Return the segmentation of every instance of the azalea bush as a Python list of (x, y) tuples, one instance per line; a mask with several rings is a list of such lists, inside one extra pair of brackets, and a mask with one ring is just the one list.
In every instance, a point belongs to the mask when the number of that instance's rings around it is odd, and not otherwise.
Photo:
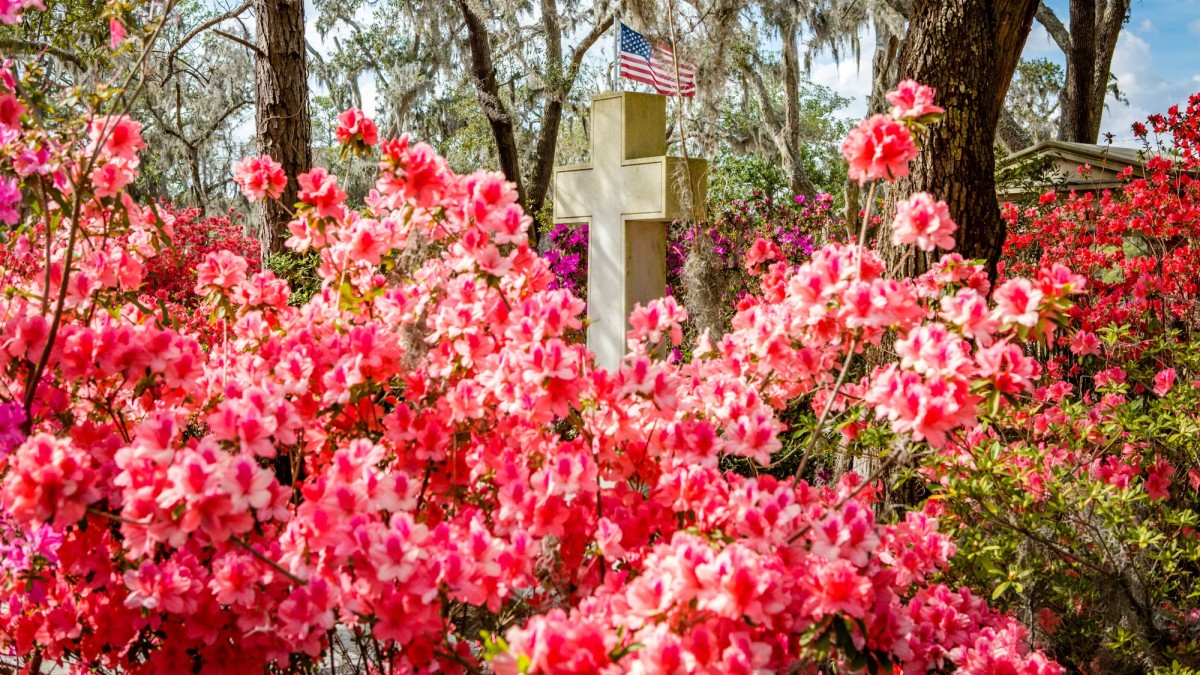
[(567, 224), (563, 223), (555, 224), (547, 234), (547, 249), (543, 255), (556, 279), (552, 285), (557, 288), (565, 288), (577, 297), (586, 300), (587, 288), (587, 253), (589, 238), (589, 228), (587, 222)]
[(822, 193), (812, 197), (800, 194), (789, 200), (775, 199), (761, 193), (754, 193), (745, 198), (710, 206), (717, 212), (711, 220), (697, 224), (675, 223), (670, 227), (667, 250), (667, 266), (668, 286), (676, 296), (686, 294), (686, 262), (698, 236), (707, 236), (712, 242), (713, 262), (721, 272), (724, 301), (730, 316), (739, 299), (757, 288), (757, 283), (745, 271), (747, 255), (758, 239), (770, 240), (778, 245), (787, 261), (797, 264), (807, 259), (819, 241), (827, 241), (837, 234), (832, 214), (833, 197)]
[[(1200, 175), (1200, 154), (1194, 142), (1200, 130), (1200, 95), (1195, 95), (1185, 110), (1173, 108), (1167, 116), (1154, 115), (1149, 122), (1157, 137), (1151, 142), (1147, 125), (1135, 124), (1134, 131), (1146, 140), (1147, 177), (1134, 179), (1130, 168), (1123, 172), (1128, 184), (1118, 190), (1060, 196), (1051, 191), (1041, 196), (1041, 207), (1022, 210), (1010, 205), (1005, 211), (1011, 233), (1006, 244), (1006, 271), (1017, 276), (1048, 262), (1066, 263), (1092, 278), (1094, 292), (1074, 311), (1084, 332), (1064, 338), (1059, 346), (1074, 358), (1062, 363), (1076, 374), (1096, 371), (1080, 361), (1089, 356), (1101, 356), (1099, 332), (1124, 327), (1109, 356), (1119, 361), (1141, 360), (1154, 336), (1168, 330), (1183, 340), (1191, 340), (1200, 325), (1200, 282), (1194, 272), (1200, 268)], [(1102, 364), (1101, 358), (1092, 360), (1093, 367)]]
[[(979, 416), (981, 429), (921, 463), (920, 478), (945, 525), (954, 529), (959, 548), (950, 565), (957, 576), (1021, 618), (1048, 652), (1067, 666), (1085, 672), (1190, 672), (1200, 666), (1200, 566), (1200, 396), (1196, 387), (1200, 358), (1194, 338), (1197, 318), (1196, 245), (1199, 224), (1196, 144), (1200, 97), (1193, 97), (1186, 109), (1151, 118), (1150, 125), (1160, 140), (1147, 155), (1148, 175), (1101, 194), (1044, 194), (1038, 207), (1004, 209), (1011, 226), (1002, 273), (1013, 279), (1061, 263), (1086, 276), (1090, 290), (1067, 311), (1071, 330), (1058, 331), (1036, 351), (1042, 360), (1034, 387), (992, 401)], [(863, 426), (862, 452), (888, 444), (888, 433)], [(1148, 137), (1148, 126), (1135, 124), (1135, 132)]]
[[(765, 467), (781, 444), (778, 411), (802, 399), (827, 415), (855, 391), (844, 378), (860, 349), (895, 331), (903, 359), (878, 370), (863, 400), (902, 439), (894, 457), (933, 453), (977, 429), (976, 413), (990, 395), (1026, 387), (1033, 366), (1017, 345), (1052, 333), (1084, 281), (1059, 265), (1000, 286), (993, 306), (972, 289), (978, 270), (952, 257), (922, 281), (888, 278), (879, 255), (855, 244), (828, 244), (797, 266), (766, 241), (755, 244), (746, 263), (762, 279), (719, 343), (702, 340), (686, 365), (664, 361), (663, 348), (678, 344), (686, 314), (670, 297), (633, 312), (628, 355), (616, 372), (596, 368), (586, 348), (563, 337), (583, 327), (582, 301), (555, 284), (549, 265), (528, 246), (530, 220), (499, 173), (454, 174), (432, 149), (404, 137), (376, 143), (361, 112), (349, 113), (341, 139), (348, 152), (377, 157), (379, 175), (361, 210), (350, 209), (336, 177), (319, 167), (303, 175), (287, 247), (319, 258), (320, 291), (293, 307), (286, 282), (231, 250), (209, 252), (197, 267), (194, 289), (203, 316), (224, 323), (213, 341), (140, 301), (149, 270), (172, 242), (171, 223), (124, 190), (139, 172), (140, 125), (123, 113), (120, 97), (92, 99), (78, 119), (47, 123), (19, 69), (0, 72), (2, 210), (10, 230), (4, 250), (41, 252), (33, 269), (5, 265), (0, 370), (0, 650), (34, 672), (47, 660), (80, 672), (307, 671), (352, 642), (364, 670), (393, 672), (755, 672), (817, 669), (1055, 673), (1061, 669), (1030, 646), (1027, 627), (942, 574), (957, 549), (931, 509), (881, 521), (872, 508), (879, 483), (851, 473), (828, 485), (721, 471), (721, 457), (737, 456)], [(869, 181), (892, 178), (904, 167), (865, 165), (876, 126), (913, 141), (924, 115), (903, 109), (887, 120), (869, 119), (854, 162)], [(271, 158), (240, 163), (235, 178), (250, 199), (278, 199), (285, 176)], [(948, 296), (961, 308), (943, 322), (934, 304)], [(931, 97), (932, 91), (907, 82), (897, 97)], [(921, 221), (951, 231), (933, 203)]]
[(1009, 608), (1031, 627), (1047, 651), (1065, 664), (1086, 672), (1141, 672), (1200, 667), (1200, 568), (1200, 497), (1200, 393), (1191, 381), (1200, 368), (1200, 352), (1194, 344), (1174, 345), (1169, 352), (1187, 379), (1177, 382), (1173, 370), (1141, 395), (1119, 366), (1098, 373), (1093, 390), (1082, 391), (1050, 372), (1028, 400), (1006, 406), (986, 416), (986, 430), (926, 463), (924, 469), (944, 523), (957, 523), (958, 554), (951, 565), (959, 576), (990, 596), (996, 606)]

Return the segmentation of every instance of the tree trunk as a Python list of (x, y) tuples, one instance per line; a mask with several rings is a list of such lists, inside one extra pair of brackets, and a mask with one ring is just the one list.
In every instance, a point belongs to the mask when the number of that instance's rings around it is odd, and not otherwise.
[(519, 193), (524, 200), (525, 194), (522, 185), (519, 154), (515, 138), (513, 118), (501, 97), (486, 26), (483, 20), (470, 5), (469, 0), (457, 0), (465, 21), (471, 58), (471, 73), (477, 92), (479, 103), (488, 120), (496, 146), (500, 169), (509, 181), (516, 184)]
[(558, 84), (562, 82), (562, 28), (556, 0), (541, 0), (541, 17), (546, 36), (546, 66), (545, 79), (551, 84), (543, 110), (529, 194), (521, 196), (526, 200), (525, 208), (535, 220), (533, 243), (537, 244), (536, 222), (545, 200), (553, 173), (554, 158), (556, 153), (557, 139), (567, 92)]
[(501, 170), (508, 180), (516, 184), (523, 208), (536, 220), (530, 235), (531, 245), (538, 245), (537, 216), (542, 211), (552, 178), (559, 129), (566, 100), (574, 85), (585, 54), (612, 25), (614, 14), (610, 12), (605, 19), (599, 21), (571, 52), (570, 61), (563, 67), (562, 26), (556, 0), (541, 0), (540, 7), (546, 42), (543, 47), (548, 65), (544, 74), (547, 86), (546, 97), (530, 180), (523, 180), (512, 115), (501, 97), (485, 21), (472, 7), (469, 0), (456, 0), (465, 21), (471, 58), (471, 70), (480, 105), (489, 121)]
[[(946, 201), (957, 227), (955, 249), (968, 259), (985, 259), (991, 269), (999, 259), (1006, 231), (997, 203), (994, 169), (994, 147), (997, 125), (1007, 91), (1037, 10), (1038, 0), (915, 0), (909, 30), (901, 50), (899, 71), (901, 79), (913, 79), (937, 89), (937, 103), (947, 109), (943, 120), (931, 126), (923, 139), (923, 150), (910, 167), (910, 176), (895, 183), (892, 204), (922, 190)], [(885, 217), (879, 244), (895, 275), (917, 274), (927, 269), (933, 258), (892, 244), (890, 218)]]
[(1064, 141), (1088, 143), (1095, 141), (1091, 136), (1092, 115), (1099, 116), (1103, 109), (1093, 109), (1091, 103), (1096, 70), (1096, 0), (1070, 0), (1070, 39), (1067, 61), (1066, 81), (1061, 96), (1062, 103), (1058, 139)]
[(780, 148), (783, 167), (786, 173), (790, 191), (794, 195), (809, 191), (812, 187), (800, 156), (800, 93), (799, 89), (800, 67), (796, 32), (797, 26), (789, 21), (781, 29), (782, 55), (784, 74), (784, 112), (783, 127), (780, 133), (781, 141)]
[(255, 4), (257, 47), (255, 81), (256, 92), (255, 111), (259, 151), (270, 156), (280, 163), (288, 176), (288, 183), (279, 204), (267, 199), (263, 204), (260, 234), (264, 255), (283, 251), (290, 217), (288, 210), (297, 200), (297, 176), (309, 170), (312, 164), (311, 143), (312, 132), (308, 103), (308, 91), (303, 0), (258, 0)]
[(1131, 0), (1107, 0), (1107, 4), (1102, 1), (1103, 11), (1097, 11), (1096, 50), (1095, 72), (1089, 100), (1089, 107), (1093, 112), (1090, 118), (1089, 142), (1094, 143), (1098, 142), (1106, 96), (1108, 90), (1111, 66), (1120, 32), (1129, 13)]
[[(1090, 83), (1083, 85), (1087, 92), (1088, 127), (1085, 134), (1079, 135), (1074, 140), (1091, 143), (1097, 142), (1110, 80), (1111, 65), (1119, 35), (1130, 11), (1130, 0), (1089, 0), (1081, 10), (1082, 14), (1091, 14), (1093, 23), (1091, 29), (1076, 25), (1076, 0), (1072, 0), (1070, 7), (1071, 31), (1066, 27), (1050, 7), (1041, 1), (1037, 14), (1037, 18), (1067, 58), (1069, 74), (1074, 53), (1076, 42), (1085, 40), (1084, 35), (1090, 35), (1092, 44), (1092, 78)], [(1068, 82), (1060, 96), (1060, 107), (1065, 113), (1068, 90), (1072, 89), (1068, 76)], [(1066, 138), (1060, 134), (1060, 139)]]

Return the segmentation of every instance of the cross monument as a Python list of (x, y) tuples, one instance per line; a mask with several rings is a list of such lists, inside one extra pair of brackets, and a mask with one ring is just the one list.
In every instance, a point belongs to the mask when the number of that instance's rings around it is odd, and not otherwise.
[[(620, 91), (594, 96), (592, 108), (592, 161), (585, 165), (557, 167), (554, 176), (554, 223), (589, 223), (587, 304), (589, 320), (586, 339), (600, 366), (615, 371), (626, 351), (625, 335), (633, 306), (664, 296), (666, 284), (666, 225), (675, 220), (704, 218), (707, 161), (692, 158), (689, 172), (680, 158), (666, 156), (666, 96)], [(693, 184), (690, 198), (695, 208), (688, 209), (687, 176)]]

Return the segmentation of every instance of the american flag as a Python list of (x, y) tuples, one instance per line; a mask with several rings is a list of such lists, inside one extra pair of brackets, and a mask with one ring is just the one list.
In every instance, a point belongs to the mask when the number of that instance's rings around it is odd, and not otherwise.
[(676, 78), (674, 58), (671, 49), (664, 45), (652, 43), (644, 36), (620, 23), (620, 76), (652, 86), (659, 94), (689, 97), (696, 96), (695, 65), (682, 61), (678, 63), (680, 85), (676, 87)]

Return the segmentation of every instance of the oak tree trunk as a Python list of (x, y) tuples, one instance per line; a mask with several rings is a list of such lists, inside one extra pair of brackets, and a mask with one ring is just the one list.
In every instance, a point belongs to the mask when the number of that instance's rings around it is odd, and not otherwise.
[(509, 181), (516, 184), (519, 193), (524, 197), (520, 168), (519, 153), (515, 138), (513, 118), (501, 96), (486, 25), (483, 18), (477, 13), (468, 0), (457, 0), (466, 24), (469, 49), (471, 56), (471, 73), (476, 89), (479, 103), (489, 123), (496, 146), (500, 169)]
[(800, 63), (797, 39), (797, 27), (790, 22), (781, 30), (782, 46), (782, 58), (784, 70), (784, 115), (780, 147), (784, 170), (788, 179), (789, 189), (793, 195), (813, 191), (813, 186), (804, 166), (801, 154), (801, 138)]
[[(1068, 134), (1065, 111), (1060, 123), (1059, 139), (1090, 143), (1098, 142), (1106, 97), (1109, 89), (1111, 66), (1120, 33), (1129, 15), (1131, 0), (1071, 0), (1069, 21), (1070, 30), (1044, 1), (1040, 3), (1036, 17), (1065, 56), (1068, 64), (1068, 79), (1060, 95), (1060, 109), (1066, 110), (1069, 97), (1076, 106), (1080, 100), (1086, 101), (1088, 121), (1086, 129), (1074, 129)], [(1074, 70), (1081, 71), (1092, 70), (1091, 80), (1085, 83), (1078, 81), (1072, 82), (1070, 73)], [(1078, 91), (1084, 91), (1086, 98), (1080, 98)], [(1080, 63), (1080, 68), (1074, 68), (1074, 63)], [(1087, 19), (1091, 16), (1090, 27)]]
[(576, 80), (586, 53), (613, 24), (613, 13), (596, 23), (571, 52), (569, 60), (564, 63), (562, 41), (562, 25), (556, 0), (540, 0), (541, 19), (545, 34), (544, 52), (548, 64), (543, 76), (547, 83), (546, 101), (542, 110), (541, 125), (532, 164), (532, 172), (528, 181), (522, 175), (521, 162), (512, 115), (501, 96), (485, 19), (472, 7), (470, 0), (456, 0), (466, 25), (468, 45), (471, 56), (471, 72), (479, 103), (490, 125), (501, 170), (509, 181), (516, 184), (522, 205), (535, 220), (534, 229), (529, 233), (531, 242), (535, 247), (539, 241), (536, 218), (543, 209), (552, 178), (559, 130), (567, 98)]
[(270, 156), (280, 163), (288, 176), (288, 183), (279, 203), (269, 200), (263, 203), (260, 237), (264, 254), (283, 252), (290, 216), (287, 209), (297, 202), (298, 185), (296, 177), (310, 169), (312, 164), (311, 141), (312, 134), (308, 102), (308, 91), (303, 0), (258, 0), (255, 4), (257, 48), (255, 78), (256, 97), (255, 110), (259, 151)]
[(1090, 94), (1089, 105), (1092, 112), (1087, 142), (1094, 143), (1098, 142), (1106, 96), (1109, 86), (1111, 66), (1120, 32), (1128, 16), (1130, 8), (1130, 0), (1106, 0), (1103, 12), (1097, 12), (1096, 47), (1096, 56), (1094, 78)]
[[(969, 259), (985, 259), (992, 268), (999, 259), (1006, 229), (999, 213), (994, 172), (994, 147), (997, 125), (1008, 88), (1033, 21), (1038, 0), (915, 0), (908, 33), (901, 49), (899, 79), (913, 79), (937, 89), (937, 103), (947, 109), (944, 119), (932, 125), (923, 138), (923, 150), (910, 166), (910, 176), (895, 183), (892, 193), (893, 204), (919, 191), (928, 192), (948, 203), (952, 217), (958, 225), (956, 250)], [(921, 273), (935, 257), (892, 244), (890, 218), (885, 215), (879, 236), (881, 249), (896, 276)]]
[(1062, 104), (1058, 139), (1065, 141), (1091, 143), (1095, 141), (1091, 133), (1093, 116), (1100, 117), (1102, 108), (1092, 106), (1092, 95), (1096, 71), (1096, 0), (1070, 0), (1070, 39), (1067, 61), (1066, 83), (1061, 96)]

